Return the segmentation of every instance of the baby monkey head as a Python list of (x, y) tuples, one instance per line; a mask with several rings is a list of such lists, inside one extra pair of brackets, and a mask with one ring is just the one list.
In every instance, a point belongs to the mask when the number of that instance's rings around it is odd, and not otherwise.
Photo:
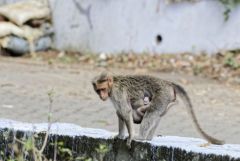
[(92, 80), (92, 84), (95, 91), (99, 96), (101, 100), (106, 101), (109, 96), (110, 95), (113, 82), (113, 79), (111, 75), (110, 77), (110, 75), (106, 73), (103, 73), (98, 76), (97, 76)]

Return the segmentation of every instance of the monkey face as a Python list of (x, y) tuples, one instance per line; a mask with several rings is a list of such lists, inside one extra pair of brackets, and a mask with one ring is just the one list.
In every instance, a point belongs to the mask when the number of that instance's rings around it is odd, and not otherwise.
[(108, 82), (105, 82), (101, 83), (97, 83), (95, 87), (97, 89), (95, 89), (97, 94), (98, 94), (101, 100), (106, 101), (109, 96), (109, 89)]

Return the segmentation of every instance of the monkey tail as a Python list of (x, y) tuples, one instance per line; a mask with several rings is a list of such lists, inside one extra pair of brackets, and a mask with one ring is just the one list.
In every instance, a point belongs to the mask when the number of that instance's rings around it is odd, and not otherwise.
[(201, 127), (198, 121), (196, 116), (191, 102), (189, 97), (187, 93), (184, 89), (184, 88), (179, 85), (175, 84), (173, 84), (174, 88), (176, 91), (176, 92), (181, 98), (187, 107), (188, 110), (190, 114), (197, 129), (203, 137), (209, 141), (210, 143), (220, 145), (224, 144), (224, 141), (216, 139), (213, 137), (207, 134)]

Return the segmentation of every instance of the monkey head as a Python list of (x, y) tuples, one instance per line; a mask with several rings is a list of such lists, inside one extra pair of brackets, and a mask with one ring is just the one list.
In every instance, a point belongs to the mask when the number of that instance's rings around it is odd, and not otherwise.
[(110, 95), (112, 87), (113, 81), (113, 80), (112, 76), (111, 76), (106, 73), (103, 73), (93, 79), (92, 84), (95, 91), (99, 96), (101, 100), (106, 101)]

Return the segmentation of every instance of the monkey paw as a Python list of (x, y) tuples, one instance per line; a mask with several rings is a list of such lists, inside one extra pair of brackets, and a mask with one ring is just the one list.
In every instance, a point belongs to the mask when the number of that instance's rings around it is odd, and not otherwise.
[(131, 148), (131, 144), (132, 140), (133, 139), (129, 138), (127, 140), (127, 146), (130, 150)]

